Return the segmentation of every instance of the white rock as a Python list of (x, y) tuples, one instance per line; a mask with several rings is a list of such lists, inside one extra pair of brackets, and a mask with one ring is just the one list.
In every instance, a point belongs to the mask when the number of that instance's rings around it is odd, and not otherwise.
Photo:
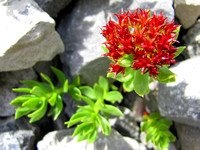
[(190, 27), (195, 23), (197, 19), (200, 15), (200, 1), (198, 0), (175, 0), (174, 3), (175, 9), (175, 13), (176, 17), (180, 20), (180, 22), (185, 29), (189, 28)]
[(37, 143), (37, 146), (38, 150), (85, 150), (146, 150), (145, 146), (142, 144), (133, 139), (125, 137), (122, 137), (117, 131), (113, 129), (111, 130), (111, 134), (108, 136), (106, 136), (101, 133), (99, 133), (97, 140), (93, 143), (89, 144), (85, 141), (77, 142), (77, 138), (76, 137), (74, 138), (71, 136), (73, 132), (73, 129), (64, 129), (66, 130), (55, 131), (51, 132), (46, 135), (45, 135), (43, 139)]
[(57, 54), (64, 51), (64, 46), (58, 34), (54, 29), (55, 25), (54, 21), (48, 14), (41, 10), (37, 4), (31, 0), (11, 0), (0, 2), (0, 19), (1, 17), (0, 31), (1, 35), (0, 36), (1, 45), (0, 54), (0, 71), (5, 71), (18, 70), (28, 68), (32, 66), (37, 62), (43, 60), (50, 60)]

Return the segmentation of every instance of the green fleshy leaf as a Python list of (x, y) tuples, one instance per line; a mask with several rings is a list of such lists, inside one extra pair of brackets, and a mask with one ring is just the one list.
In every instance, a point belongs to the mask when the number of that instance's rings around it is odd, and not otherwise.
[(111, 131), (111, 127), (109, 123), (103, 116), (99, 115), (97, 117), (98, 122), (102, 129), (103, 134), (108, 135), (109, 135)]
[(90, 99), (89, 98), (82, 95), (76, 95), (81, 99), (83, 99), (86, 103), (92, 107), (96, 104)]
[(177, 75), (173, 73), (173, 72), (169, 70), (167, 66), (160, 67), (159, 65), (159, 69), (158, 72), (160, 72), (157, 76), (156, 75), (157, 79), (160, 83), (168, 83), (172, 81), (175, 81), (175, 76)]
[(176, 30), (173, 31), (176, 33), (175, 39), (178, 39), (179, 31), (180, 31), (180, 27), (177, 27)]
[(34, 111), (32, 109), (25, 107), (21, 106), (23, 107), (19, 107), (16, 109), (15, 118), (16, 119), (17, 119), (25, 115), (26, 115), (32, 111)]
[(102, 46), (102, 50), (103, 49), (105, 53), (109, 53), (109, 50), (104, 46)]
[(127, 81), (123, 83), (123, 88), (128, 92), (130, 92), (134, 90), (134, 81), (133, 83), (134, 79), (134, 76)]
[(39, 75), (41, 75), (43, 79), (47, 81), (50, 85), (52, 90), (56, 89), (55, 88), (51, 80), (48, 75), (46, 75), (42, 73)]
[(106, 99), (104, 100), (111, 102), (111, 103), (115, 103), (115, 102), (123, 99), (123, 98), (122, 94), (118, 91), (111, 91), (107, 93), (106, 93), (104, 98)]
[(41, 105), (39, 109), (38, 109), (32, 113), (27, 116), (31, 118), (29, 122), (32, 123), (39, 120), (40, 119), (45, 115), (47, 108), (47, 103), (46, 99), (41, 99)]
[(150, 121), (151, 120), (155, 120), (155, 121), (160, 119), (161, 117), (162, 116), (158, 113), (151, 113), (149, 116)]
[(35, 97), (31, 98), (27, 101), (22, 104), (23, 107), (28, 107), (26, 108), (34, 109), (39, 108), (37, 107), (41, 105), (40, 104), (41, 99), (38, 97)]
[(99, 82), (99, 86), (103, 88), (104, 92), (107, 92), (109, 89), (109, 83), (107, 79), (101, 76), (99, 78), (98, 84)]
[(118, 65), (124, 67), (128, 67), (132, 66), (133, 60), (133, 55), (131, 54), (126, 54), (123, 56), (124, 57), (118, 60)]
[(80, 86), (79, 89), (80, 89), (82, 94), (91, 99), (96, 99), (96, 97), (94, 89), (93, 89), (89, 86)]
[(62, 97), (59, 95), (58, 94), (57, 99), (55, 106), (54, 113), (54, 118), (52, 119), (56, 120), (62, 111), (63, 107)]
[(30, 93), (31, 89), (29, 88), (13, 88), (15, 89), (11, 89), (15, 92), (21, 92), (26, 93)]
[(112, 78), (118, 80), (120, 82), (125, 82), (131, 79), (132, 77), (133, 79), (134, 74), (134, 70), (131, 68), (126, 68), (125, 71), (125, 75), (120, 73), (117, 74), (116, 78), (114, 77), (114, 73), (108, 73), (107, 76), (108, 78)]
[(84, 128), (88, 126), (88, 123), (85, 122), (81, 124), (76, 127), (76, 129), (75, 129), (73, 134), (72, 137), (74, 137), (81, 133), (82, 132)]
[(80, 101), (81, 100), (80, 96), (77, 95), (81, 95), (81, 93), (80, 89), (74, 86), (75, 85), (70, 85), (69, 87), (69, 91), (68, 91), (71, 97), (75, 100)]
[(104, 107), (101, 107), (100, 110), (109, 114), (117, 116), (124, 116), (122, 112), (117, 108), (114, 106), (105, 104)]
[(54, 92), (51, 97), (48, 101), (51, 106), (54, 106), (56, 102), (58, 94), (55, 92)]
[(69, 125), (67, 126), (68, 128), (72, 126), (80, 121), (84, 120), (83, 119), (83, 118), (88, 117), (90, 118), (91, 116), (91, 112), (87, 111), (82, 112), (84, 111), (80, 112), (78, 112), (73, 115), (68, 122), (66, 122), (64, 123)]
[(148, 131), (146, 135), (146, 142), (151, 141), (149, 140), (153, 140), (154, 137), (157, 130), (155, 129), (157, 128), (150, 127), (148, 130)]
[(104, 91), (102, 87), (95, 83), (94, 85), (94, 89), (97, 101), (98, 100), (103, 100), (104, 95)]
[(22, 95), (20, 96), (19, 96), (9, 103), (12, 105), (21, 106), (23, 103), (31, 98), (36, 97), (32, 95)]
[(145, 94), (149, 93), (149, 73), (143, 74), (141, 74), (141, 69), (140, 69), (136, 71), (135, 72), (135, 76), (133, 81), (134, 87), (135, 92), (139, 95), (142, 96)]
[(118, 89), (118, 87), (113, 84), (112, 85), (111, 83), (110, 88), (112, 91), (117, 91)]
[(88, 143), (93, 143), (97, 138), (98, 134), (98, 130), (94, 129), (92, 133), (90, 133), (90, 135), (88, 137)]
[(72, 85), (76, 86), (76, 87), (80, 86), (80, 76), (76, 76), (73, 80)]
[(40, 97), (45, 97), (48, 92), (48, 91), (45, 90), (47, 89), (44, 89), (38, 86), (37, 86), (33, 87), (33, 89), (31, 90), (31, 94), (33, 94)]
[(60, 70), (52, 66), (51, 69), (58, 79), (61, 85), (63, 85), (66, 79), (65, 74)]
[(68, 85), (69, 87), (68, 83), (68, 79), (67, 81), (66, 79), (63, 85), (63, 93), (67, 93), (68, 91)]
[(175, 54), (174, 58), (180, 55), (180, 54), (185, 48), (185, 46), (180, 46), (182, 47), (178, 47), (178, 50)]

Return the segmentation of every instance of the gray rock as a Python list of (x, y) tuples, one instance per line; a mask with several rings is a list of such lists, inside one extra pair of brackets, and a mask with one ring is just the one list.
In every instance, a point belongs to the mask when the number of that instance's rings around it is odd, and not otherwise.
[(197, 19), (200, 15), (200, 1), (198, 0), (176, 0), (174, 1), (175, 11), (176, 17), (178, 18), (181, 23), (183, 27), (184, 28), (186, 29), (191, 27), (195, 23)]
[(13, 131), (0, 133), (0, 149), (3, 150), (30, 150), (34, 149), (34, 136), (33, 131), (27, 130), (20, 130), (15, 132)]
[(56, 18), (59, 12), (69, 4), (72, 0), (35, 0), (41, 8), (51, 16), (51, 17)]
[(177, 74), (176, 81), (171, 83), (165, 84), (159, 84), (158, 89), (159, 87), (159, 92), (156, 98), (161, 115), (162, 115), (175, 121), (176, 122), (182, 123), (193, 126), (200, 127), (200, 90), (199, 86), (200, 80), (199, 76), (200, 72), (198, 64), (200, 64), (200, 57), (198, 56), (199, 57), (194, 57), (185, 61), (181, 62), (177, 65), (172, 68), (171, 67), (171, 71)]
[(37, 77), (36, 73), (32, 70), (34, 69), (25, 69), (27, 70), (8, 72), (4, 72), (0, 73), (0, 117), (4, 117), (13, 115), (15, 112), (15, 107), (9, 104), (10, 102), (18, 96), (19, 96), (19, 93), (15, 92), (12, 91), (12, 88), (16, 88), (24, 86), (18, 81), (23, 80), (35, 80)]
[(104, 134), (99, 134), (97, 139), (94, 143), (90, 144), (87, 143), (87, 141), (77, 142), (77, 138), (76, 137), (74, 138), (71, 136), (73, 132), (73, 129), (66, 129), (64, 130), (56, 131), (48, 133), (43, 139), (37, 143), (37, 146), (38, 150), (62, 150), (67, 149), (80, 150), (108, 150), (106, 149), (113, 150), (146, 150), (146, 148), (140, 143), (139, 143), (135, 140), (129, 138), (125, 138), (121, 136), (118, 132), (113, 129), (111, 130), (111, 134), (108, 136), (102, 135)]
[(174, 17), (174, 12), (172, 6), (172, 0), (164, 0), (160, 1), (158, 0), (154, 0), (150, 2), (146, 0), (140, 0), (135, 1), (131, 0), (95, 0), (81, 0), (76, 3), (75, 7), (71, 13), (62, 18), (61, 22), (58, 26), (58, 30), (65, 45), (66, 49), (65, 53), (61, 55), (61, 59), (64, 65), (64, 70), (67, 75), (69, 68), (71, 75), (80, 74), (82, 79), (81, 81), (84, 83), (91, 84), (91, 85), (98, 80), (99, 75), (105, 75), (108, 70), (110, 61), (106, 58), (101, 58), (102, 54), (104, 53), (102, 49), (102, 44), (105, 40), (101, 34), (100, 27), (104, 26), (108, 20), (110, 16), (113, 16), (113, 13), (120, 13), (121, 9), (127, 10), (128, 7), (132, 11), (139, 7), (143, 9), (147, 8), (157, 12), (163, 11), (165, 16), (169, 17), (170, 22)]
[(0, 71), (7, 71), (18, 70), (22, 69), (29, 68), (39, 61), (43, 61), (50, 60), (59, 53), (64, 51), (64, 46), (60, 37), (54, 28), (55, 24), (54, 20), (46, 13), (40, 9), (38, 5), (32, 0), (11, 0), (7, 1), (0, 1), (0, 17), (3, 20), (0, 25), (0, 30), (1, 34), (0, 39), (1, 43), (0, 60)]
[(183, 36), (183, 39), (186, 45), (186, 50), (183, 51), (186, 51), (188, 56), (190, 57), (194, 57), (195, 56), (200, 55), (200, 20), (198, 20), (193, 27), (192, 27), (188, 30), (187, 34)]
[(113, 119), (109, 119), (109, 121), (112, 127), (116, 129), (121, 135), (133, 138), (137, 140), (139, 140), (139, 127), (135, 119), (134, 118), (134, 113), (129, 110), (128, 108), (124, 107), (119, 107), (119, 109), (123, 112), (124, 116), (122, 117), (114, 117)]
[(200, 128), (195, 128), (195, 127), (182, 124), (176, 123), (176, 128), (177, 132), (181, 147), (181, 150), (199, 150), (200, 148)]

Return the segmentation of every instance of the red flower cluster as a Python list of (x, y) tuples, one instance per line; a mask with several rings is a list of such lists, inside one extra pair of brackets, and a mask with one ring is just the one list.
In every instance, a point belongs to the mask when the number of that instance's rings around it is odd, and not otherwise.
[(176, 35), (175, 31), (179, 26), (174, 24), (174, 22), (168, 24), (167, 17), (163, 17), (163, 14), (161, 13), (158, 15), (155, 13), (151, 16), (150, 10), (146, 10), (137, 9), (133, 14), (129, 9), (127, 13), (121, 12), (121, 15), (115, 14), (118, 19), (118, 24), (110, 19), (108, 23), (102, 29), (102, 35), (106, 38), (106, 42), (103, 43), (109, 51), (103, 55), (108, 57), (115, 62), (112, 64), (109, 72), (115, 72), (115, 77), (119, 72), (124, 73), (125, 67), (119, 65), (119, 60), (122, 59), (125, 54), (132, 55), (132, 59), (133, 58), (131, 67), (137, 70), (141, 68), (141, 73), (143, 74), (149, 72), (149, 75), (155, 77), (159, 74), (158, 70), (159, 70), (158, 66), (162, 66), (166, 64), (170, 66), (170, 63), (175, 63), (174, 58), (177, 48), (172, 45), (175, 42), (179, 42), (175, 39)]

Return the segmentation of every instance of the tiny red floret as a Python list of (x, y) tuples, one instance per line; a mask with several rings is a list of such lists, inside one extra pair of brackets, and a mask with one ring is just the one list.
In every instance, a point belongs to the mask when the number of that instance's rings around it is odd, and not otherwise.
[(141, 74), (145, 74), (145, 73), (149, 72), (149, 76), (154, 76), (156, 79), (156, 75), (158, 75), (159, 66), (168, 65), (175, 63), (174, 58), (175, 54), (173, 53), (177, 52), (177, 48), (172, 44), (175, 42), (179, 42), (175, 39), (176, 33), (175, 31), (179, 25), (174, 25), (174, 21), (171, 23), (168, 22), (167, 17), (163, 17), (163, 12), (158, 15), (155, 13), (151, 16), (150, 10), (146, 10), (137, 9), (133, 14), (129, 9), (126, 14), (122, 9), (121, 14), (114, 14), (118, 17), (118, 22), (115, 22), (110, 19), (106, 25), (102, 29), (102, 34), (107, 40), (103, 43), (110, 52), (104, 54), (104, 56), (108, 56), (114, 62), (111, 66), (111, 72), (115, 72), (115, 77), (119, 73), (124, 73), (125, 67), (119, 65), (119, 60), (122, 59), (125, 54), (131, 54), (133, 57), (132, 65), (130, 67), (136, 70), (141, 69)]

